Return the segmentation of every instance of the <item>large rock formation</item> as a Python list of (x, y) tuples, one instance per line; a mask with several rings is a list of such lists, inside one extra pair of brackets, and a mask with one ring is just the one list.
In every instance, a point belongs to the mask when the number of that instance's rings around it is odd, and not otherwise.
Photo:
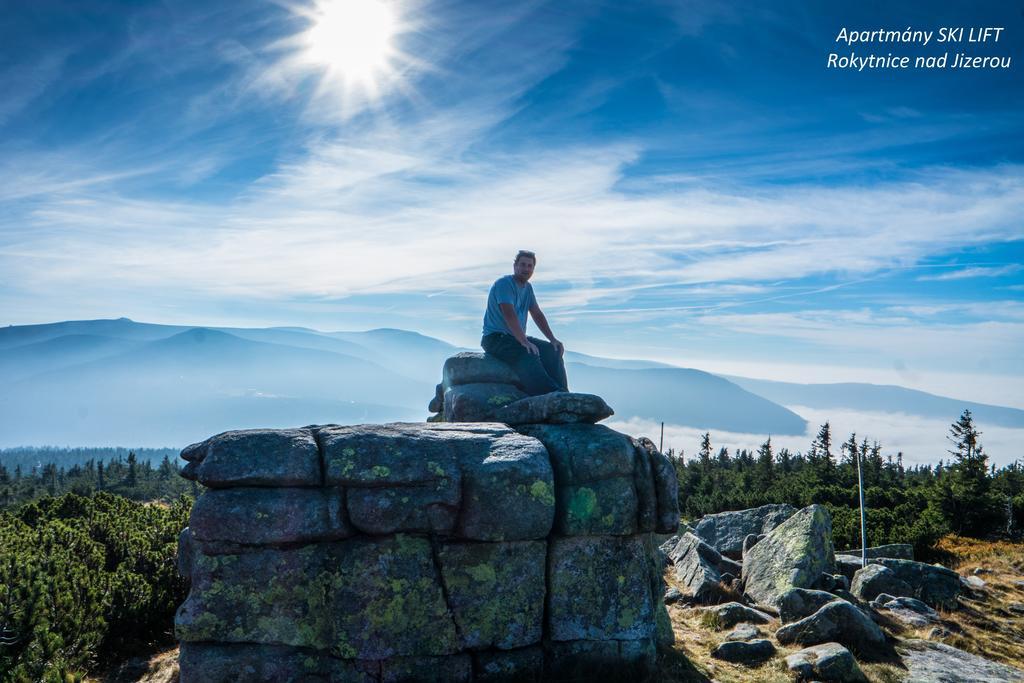
[[(649, 444), (594, 424), (528, 424), (518, 432), (496, 422), (311, 427), (227, 432), (184, 449), (185, 475), (210, 488), (195, 504), (190, 525), (181, 536), (180, 565), (191, 580), (191, 593), (176, 615), (176, 634), (181, 643), (181, 681), (273, 680), (416, 681), (536, 680), (594, 675), (641, 678), (653, 669), (656, 643), (672, 638), (662, 598), (665, 590), (651, 532), (672, 533), (677, 526), (676, 488), (671, 464)], [(455, 363), (445, 371), (446, 382), (466, 375), (466, 368)]]
[(831, 530), (831, 519), (827, 510), (821, 505), (813, 505), (799, 511), (769, 533), (765, 538), (749, 549), (744, 558), (743, 567), (744, 592), (753, 602), (771, 604), (781, 595), (791, 588), (813, 588), (819, 581), (823, 572), (832, 568), (834, 560)]

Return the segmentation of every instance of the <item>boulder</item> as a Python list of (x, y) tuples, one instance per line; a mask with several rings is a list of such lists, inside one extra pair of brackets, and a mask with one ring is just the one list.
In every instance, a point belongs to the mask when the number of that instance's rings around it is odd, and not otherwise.
[(773, 618), (769, 615), (736, 602), (731, 602), (716, 606), (704, 608), (704, 612), (718, 630), (730, 628), (740, 623), (746, 622), (756, 624), (768, 624)]
[(870, 604), (875, 610), (887, 612), (893, 618), (909, 627), (916, 628), (924, 627), (932, 623), (940, 620), (940, 615), (921, 601), (910, 597), (896, 597), (885, 593), (876, 597)]
[(970, 590), (982, 590), (986, 588), (987, 584), (985, 581), (978, 576), (972, 575), (970, 576), (962, 577), (963, 584)]
[(754, 625), (750, 623), (740, 623), (732, 631), (725, 636), (724, 641), (748, 641), (757, 638), (762, 635), (760, 630)]
[(783, 593), (777, 598), (775, 604), (778, 609), (780, 619), (784, 625), (797, 621), (813, 614), (825, 605), (837, 599), (835, 595), (824, 591), (799, 588), (794, 588)]
[(774, 656), (776, 650), (770, 641), (763, 639), (748, 641), (727, 641), (722, 643), (712, 651), (712, 656), (718, 659), (747, 666), (758, 666)]
[(513, 385), (497, 383), (476, 383), (453, 386), (444, 393), (443, 413), (445, 422), (503, 422), (496, 417), (500, 409), (525, 397), (525, 393)]
[(892, 570), (898, 578), (911, 587), (911, 596), (919, 599), (934, 608), (955, 609), (958, 605), (957, 599), (961, 591), (962, 586), (959, 575), (951, 570), (942, 566), (907, 560), (881, 558), (873, 561)]
[(863, 567), (862, 560), (859, 556), (855, 557), (847, 555), (835, 554), (835, 567), (839, 572), (843, 576), (849, 581), (852, 581), (855, 573)]
[(812, 615), (784, 626), (776, 632), (776, 638), (780, 644), (811, 645), (834, 641), (860, 652), (867, 652), (885, 643), (885, 635), (873, 621), (853, 604), (841, 599), (837, 599), (825, 605)]
[(722, 578), (718, 565), (721, 555), (709, 545), (691, 533), (684, 533), (669, 556), (674, 565), (676, 580), (682, 584), (686, 596), (692, 601), (703, 603), (718, 601), (723, 595), (721, 584)]
[(822, 573), (833, 566), (833, 550), (831, 536), (831, 519), (826, 509), (819, 505), (813, 505), (799, 511), (773, 530), (762, 540), (750, 549), (744, 558), (742, 572), (745, 594), (754, 602), (771, 603), (780, 595), (790, 588), (810, 588), (814, 586)]
[(435, 394), (428, 405), (428, 411), (431, 413), (442, 413), (444, 404), (444, 387), (443, 383), (438, 383), (435, 388)]
[(488, 384), (492, 383), (521, 386), (518, 376), (507, 364), (495, 357), (481, 352), (460, 352), (447, 359), (444, 364), (442, 374), (442, 388), (445, 392), (453, 386), (483, 383)]
[[(888, 544), (886, 545), (877, 546), (867, 548), (867, 558), (872, 559), (881, 558), (914, 560), (912, 544)], [(862, 550), (858, 548), (849, 550), (836, 551), (836, 555), (841, 555), (850, 556), (858, 558), (862, 558)]]
[(742, 576), (742, 564), (722, 555), (718, 563), (718, 568), (725, 578), (726, 574), (731, 576), (731, 578), (726, 580), (737, 579)]
[(850, 591), (859, 599), (868, 602), (875, 599), (879, 595), (884, 593), (895, 596), (909, 596), (913, 594), (911, 587), (905, 582), (899, 579), (892, 570), (881, 565), (870, 564), (855, 573)]
[(906, 680), (924, 683), (1019, 683), (1024, 682), (1024, 670), (988, 660), (984, 658), (944, 644), (923, 640), (912, 639), (904, 641), (898, 646), (897, 650), (908, 673)]
[(696, 526), (695, 533), (721, 553), (738, 560), (742, 557), (744, 541), (749, 534), (766, 534), (796, 513), (796, 509), (787, 504), (772, 504), (751, 509), (718, 513), (704, 516)]
[(836, 683), (866, 683), (867, 679), (851, 653), (839, 643), (831, 642), (806, 648), (786, 657), (785, 661), (789, 670), (796, 675), (798, 680), (818, 680)]
[(494, 412), (494, 420), (511, 425), (542, 423), (551, 424), (568, 424), (583, 423), (592, 424), (611, 416), (614, 412), (601, 397), (591, 394), (568, 392), (553, 392), (536, 396), (529, 396), (504, 405)]

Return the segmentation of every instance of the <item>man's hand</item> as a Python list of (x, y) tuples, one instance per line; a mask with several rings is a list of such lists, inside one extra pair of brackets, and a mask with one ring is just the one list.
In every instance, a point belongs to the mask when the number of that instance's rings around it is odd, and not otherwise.
[(560, 356), (564, 356), (565, 349), (563, 343), (556, 339), (551, 342), (552, 344), (558, 352)]
[(520, 342), (522, 346), (527, 349), (530, 354), (539, 356), (539, 350), (537, 346), (528, 339), (524, 339), (526, 340)]

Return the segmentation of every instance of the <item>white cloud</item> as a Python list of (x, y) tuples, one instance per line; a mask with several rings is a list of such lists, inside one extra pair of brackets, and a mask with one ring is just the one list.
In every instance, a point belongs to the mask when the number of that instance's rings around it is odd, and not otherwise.
[(984, 266), (964, 268), (950, 272), (932, 276), (922, 276), (917, 279), (920, 281), (943, 281), (965, 279), (980, 277), (1000, 277), (1013, 274), (1021, 271), (1024, 267), (1019, 264), (1010, 264), (1005, 266), (993, 267), (984, 267)]

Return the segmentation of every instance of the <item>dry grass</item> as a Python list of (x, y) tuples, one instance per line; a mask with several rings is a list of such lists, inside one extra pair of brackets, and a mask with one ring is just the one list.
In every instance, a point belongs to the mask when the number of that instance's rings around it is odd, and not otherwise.
[(123, 663), (111, 670), (93, 677), (87, 677), (84, 683), (177, 683), (179, 679), (178, 658), (179, 650), (175, 649), (158, 653), (148, 658), (137, 658)]
[[(953, 633), (940, 639), (947, 644), (1019, 668), (1024, 660), (1024, 615), (1010, 611), (1007, 606), (1013, 603), (1024, 603), (1024, 586), (1016, 583), (1024, 580), (1024, 544), (1001, 541), (983, 541), (949, 535), (939, 541), (938, 549), (949, 556), (949, 565), (964, 576), (972, 575), (976, 568), (984, 568), (992, 571), (980, 576), (986, 583), (986, 588), (971, 595), (961, 595), (961, 609), (941, 613), (946, 626)], [(912, 634), (918, 637), (927, 637), (928, 629), (921, 629)]]

